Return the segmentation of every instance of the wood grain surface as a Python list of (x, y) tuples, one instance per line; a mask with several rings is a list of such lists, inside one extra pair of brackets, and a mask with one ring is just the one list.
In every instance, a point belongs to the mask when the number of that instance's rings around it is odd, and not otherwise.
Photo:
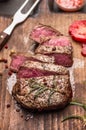
[[(60, 121), (66, 116), (74, 114), (75, 115), (85, 115), (86, 113), (81, 107), (75, 106), (71, 106), (69, 105), (63, 109), (58, 111), (40, 112), (34, 112), (26, 110), (16, 103), (12, 96), (7, 89), (7, 80), (9, 76), (8, 73), (8, 69), (5, 68), (6, 64), (7, 63), (0, 63), (0, 113), (0, 130), (86, 130), (86, 128), (83, 127), (83, 123), (79, 120), (75, 120), (73, 119), (66, 121), (63, 123)], [(10, 62), (10, 56), (9, 56), (11, 51), (14, 50), (14, 51), (24, 53), (28, 55), (30, 50), (33, 43), (34, 42), (29, 39), (29, 34), (33, 27), (39, 23), (49, 25), (55, 28), (60, 31), (65, 35), (69, 37), (72, 43), (74, 50), (73, 57), (83, 62), (83, 65), (80, 69), (80, 67), (77, 60), (75, 60), (77, 66), (79, 66), (74, 69), (73, 76), (75, 85), (73, 89), (74, 95), (72, 100), (76, 100), (80, 102), (86, 103), (86, 64), (86, 58), (82, 56), (81, 55), (81, 46), (70, 38), (68, 34), (68, 28), (71, 23), (75, 20), (77, 20), (86, 19), (86, 14), (80, 12), (72, 13), (68, 13), (62, 12), (64, 13), (59, 13), (50, 12), (48, 9), (47, 1), (43, 0), (40, 5), (39, 8), (39, 13), (35, 14), (34, 16), (29, 18), (22, 24), (17, 27), (16, 28), (12, 34), (11, 38), (10, 39), (7, 44), (9, 48), (4, 48), (0, 53), (0, 57), (8, 60), (8, 66)], [(10, 18), (2, 17), (0, 17), (0, 32), (4, 29), (10, 24), (11, 20)]]

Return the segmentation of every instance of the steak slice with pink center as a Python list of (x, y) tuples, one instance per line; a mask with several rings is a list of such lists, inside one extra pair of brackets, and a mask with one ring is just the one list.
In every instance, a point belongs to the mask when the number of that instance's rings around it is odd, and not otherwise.
[(41, 43), (47, 40), (53, 38), (51, 37), (60, 36), (62, 35), (59, 31), (55, 29), (50, 26), (45, 25), (41, 24), (39, 24), (39, 25), (34, 27), (34, 28), (30, 34), (30, 38), (36, 42)]
[(47, 55), (51, 57), (54, 57), (55, 64), (62, 65), (66, 67), (68, 67), (72, 66), (73, 62), (73, 55), (72, 57), (73, 49), (71, 43), (67, 37), (63, 36), (58, 36), (60, 37), (55, 37), (49, 40), (48, 40), (45, 42), (41, 44), (36, 48), (35, 53), (38, 54), (42, 54)]
[(19, 55), (16, 54), (12, 56), (11, 59), (12, 59), (10, 65), (10, 70), (14, 72), (18, 72), (19, 68), (21, 67), (24, 62), (28, 60), (28, 61), (32, 61), (36, 62), (36, 61), (40, 62), (49, 63), (54, 63), (54, 59), (55, 58), (44, 55), (39, 54), (26, 57), (26, 56), (18, 54)]
[(21, 67), (19, 71), (18, 70), (18, 75), (17, 73), (18, 78), (30, 78), (43, 76), (56, 75), (58, 73), (55, 72), (43, 70), (41, 70), (37, 68), (33, 68)]
[(22, 55), (14, 55), (10, 58), (12, 59), (10, 65), (10, 70), (14, 71), (12, 72), (17, 72), (22, 64), (28, 59), (26, 56)]
[(55, 75), (59, 75), (63, 74), (61, 75), (69, 74), (69, 72), (65, 67), (58, 65), (51, 64), (38, 62), (31, 61), (27, 61), (25, 62), (23, 63), (25, 64), (22, 64), (18, 72), (18, 77), (21, 78), (28, 78), (35, 77), (44, 76)]

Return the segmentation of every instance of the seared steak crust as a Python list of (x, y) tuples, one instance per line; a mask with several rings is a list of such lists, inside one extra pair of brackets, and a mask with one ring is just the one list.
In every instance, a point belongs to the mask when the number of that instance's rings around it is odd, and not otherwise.
[(53, 56), (50, 57), (46, 55), (40, 54), (36, 54), (31, 57), (41, 62), (48, 63), (53, 63), (53, 65), (55, 61)]
[(68, 74), (69, 72), (66, 68), (60, 65), (57, 65), (45, 63), (31, 61), (25, 61), (24, 64), (23, 63), (21, 67), (23, 67), (23, 66), (28, 68), (32, 68), (42, 70), (53, 72), (57, 73), (55, 74), (60, 74), (65, 75), (63, 74)]
[(36, 48), (35, 53), (46, 54), (51, 54), (56, 53), (54, 54), (58, 53), (57, 54), (61, 53), (62, 54), (66, 54), (71, 55), (72, 50), (72, 46), (51, 46), (42, 44), (40, 45), (39, 45), (37, 49)]
[(13, 91), (13, 95), (19, 103), (21, 103), (23, 106), (28, 108), (31, 109), (43, 110), (56, 109), (62, 108), (70, 102), (72, 97), (72, 91), (70, 86), (69, 75), (62, 75), (64, 76), (60, 75), (61, 76), (55, 75), (57, 76), (53, 75), (51, 76), (47, 76), (32, 78), (26, 79), (28, 78), (23, 78), (19, 79), (15, 86), (14, 85)]

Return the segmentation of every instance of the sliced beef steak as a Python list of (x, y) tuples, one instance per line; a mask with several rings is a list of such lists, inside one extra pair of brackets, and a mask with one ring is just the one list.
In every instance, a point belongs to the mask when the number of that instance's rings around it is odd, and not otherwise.
[(69, 73), (69, 72), (65, 67), (58, 65), (51, 64), (38, 62), (30, 61), (26, 61), (25, 63), (24, 61), (24, 65), (23, 63), (18, 72), (18, 77), (21, 78), (27, 78), (34, 77), (45, 76), (43, 75), (47, 76), (52, 75), (58, 75), (56, 74), (61, 75), (61, 74), (64, 75)]
[(43, 76), (56, 75), (58, 73), (50, 71), (42, 70), (38, 68), (30, 68), (24, 67), (20, 67), (20, 68), (17, 75), (18, 78), (27, 78), (38, 77)]
[(35, 55), (30, 55), (30, 57), (29, 57), (22, 55), (16, 55), (12, 57), (12, 62), (11, 60), (10, 68), (13, 72), (17, 72), (17, 83), (14, 85), (12, 93), (16, 100), (20, 103), (25, 107), (30, 109), (45, 110), (58, 109), (62, 108), (68, 104), (71, 101), (72, 97), (72, 91), (71, 87), (70, 82), (69, 72), (66, 67), (72, 66), (73, 61), (72, 58), (72, 46), (68, 38), (64, 36), (58, 31), (49, 26), (39, 24), (39, 25), (34, 28), (31, 33), (30, 36), (31, 39), (39, 43), (40, 43), (38, 47), (35, 51)]
[(14, 87), (12, 92), (13, 94), (13, 95), (17, 101), (25, 107), (29, 109), (40, 110), (45, 110), (58, 109), (62, 108), (68, 104), (71, 100), (72, 96), (72, 92), (70, 84), (69, 75), (67, 74), (65, 75), (58, 75), (46, 76), (31, 78), (22, 78), (18, 79), (18, 80)]
[(37, 73), (37, 70), (39, 74), (39, 71), (41, 75), (40, 76), (45, 74), (49, 75), (47, 74), (51, 75), (49, 74), (58, 74), (56, 73), (61, 74), (61, 73), (63, 74), (68, 73), (68, 70), (64, 67), (59, 65), (55, 65), (50, 63), (51, 62), (53, 63), (54, 61), (52, 57), (51, 58), (45, 55), (42, 55), (38, 54), (37, 56), (35, 55), (28, 57), (27, 57), (23, 55), (14, 55), (12, 58), (12, 60), (10, 66), (10, 70), (14, 72), (18, 72), (18, 74), (22, 76), (22, 75), (26, 74), (27, 75), (29, 71), (29, 73), (30, 75), (32, 71), (33, 71), (32, 76), (33, 74), (33, 73)]
[(46, 41), (38, 46), (38, 47), (35, 51), (36, 54), (43, 54), (47, 55), (51, 57), (54, 57), (54, 60), (55, 64), (62, 65), (66, 67), (68, 67), (72, 66), (73, 62), (73, 55), (72, 57), (73, 50), (72, 46), (68, 38), (64, 36), (58, 36), (60, 37), (55, 37), (51, 39)]
[(31, 57), (31, 55), (27, 57), (27, 56), (22, 55), (18, 54), (19, 55), (16, 54), (12, 56), (11, 59), (12, 59), (10, 65), (10, 70), (14, 72), (18, 72), (19, 69), (22, 64), (26, 61), (32, 61), (36, 62), (36, 61), (40, 62), (49, 63), (54, 63), (54, 59), (55, 58), (44, 55), (39, 54), (35, 55), (32, 55)]
[(39, 26), (34, 27), (34, 28), (30, 34), (30, 38), (36, 42), (41, 43), (47, 40), (52, 38), (53, 37), (62, 35), (59, 31), (55, 29), (50, 26), (45, 25), (41, 24), (37, 25)]
[[(14, 65), (17, 65), (18, 70), (17, 75), (17, 83), (14, 85), (12, 93), (16, 100), (25, 107), (30, 109), (39, 110), (45, 110), (58, 109), (62, 108), (68, 104), (71, 100), (72, 96), (72, 92), (70, 82), (69, 75), (69, 71), (64, 67), (60, 65), (56, 65), (49, 63), (50, 64), (37, 61), (34, 55), (33, 58), (29, 57), (25, 57), (25, 59), (23, 55), (23, 59), (22, 58), (22, 56), (20, 56), (20, 60), (19, 57), (19, 55), (16, 59), (16, 57), (13, 57), (15, 62), (14, 63), (12, 59), (12, 64), (15, 70), (16, 66)], [(19, 59), (19, 63), (20, 64), (16, 64), (17, 61), (18, 63), (18, 59)], [(22, 62), (20, 62), (21, 58), (22, 60)]]

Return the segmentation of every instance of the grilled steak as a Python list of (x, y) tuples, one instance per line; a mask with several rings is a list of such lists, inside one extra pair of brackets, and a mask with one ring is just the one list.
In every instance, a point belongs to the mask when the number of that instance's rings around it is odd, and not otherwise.
[(25, 107), (30, 109), (37, 110), (45, 110), (58, 109), (62, 108), (68, 104), (71, 101), (72, 97), (72, 91), (70, 81), (70, 77), (69, 72), (66, 67), (72, 66), (73, 61), (72, 58), (72, 46), (68, 38), (64, 36), (58, 31), (49, 26), (39, 24), (39, 25), (35, 27), (32, 31), (30, 35), (30, 38), (36, 42), (40, 43), (38, 47), (35, 51), (35, 55), (32, 55), (28, 57), (23, 55), (16, 55), (12, 57), (12, 62), (11, 60), (10, 68), (13, 72), (17, 72), (17, 83), (14, 85), (12, 93), (15, 99), (21, 104)]
[(72, 91), (70, 83), (69, 74), (69, 72), (65, 67), (57, 65), (40, 62), (32, 60), (26, 60), (20, 65), (19, 63), (19, 67), (17, 75), (17, 82), (13, 88), (13, 90), (12, 92), (15, 99), (21, 104), (25, 107), (30, 109), (45, 110), (58, 109), (62, 108), (68, 104), (71, 100), (72, 96)]
[(40, 24), (34, 28), (30, 34), (30, 38), (36, 42), (41, 43), (47, 40), (52, 38), (53, 37), (62, 35), (59, 31), (55, 29), (50, 26), (42, 25), (44, 24)]
[(73, 62), (72, 52), (73, 52), (72, 46), (68, 38), (64, 36), (58, 36), (60, 37), (55, 37), (51, 39), (46, 41), (38, 46), (38, 47), (35, 51), (36, 54), (44, 54), (54, 58), (54, 63), (60, 65), (64, 65), (62, 66), (68, 67), (72, 66)]
[(62, 108), (68, 104), (71, 100), (72, 96), (72, 92), (69, 79), (69, 75), (68, 74), (66, 75), (55, 75), (47, 76), (28, 78), (22, 78), (18, 79), (18, 81), (15, 85), (12, 92), (14, 97), (15, 97), (15, 99), (25, 107), (30, 109), (45, 110), (57, 109)]

